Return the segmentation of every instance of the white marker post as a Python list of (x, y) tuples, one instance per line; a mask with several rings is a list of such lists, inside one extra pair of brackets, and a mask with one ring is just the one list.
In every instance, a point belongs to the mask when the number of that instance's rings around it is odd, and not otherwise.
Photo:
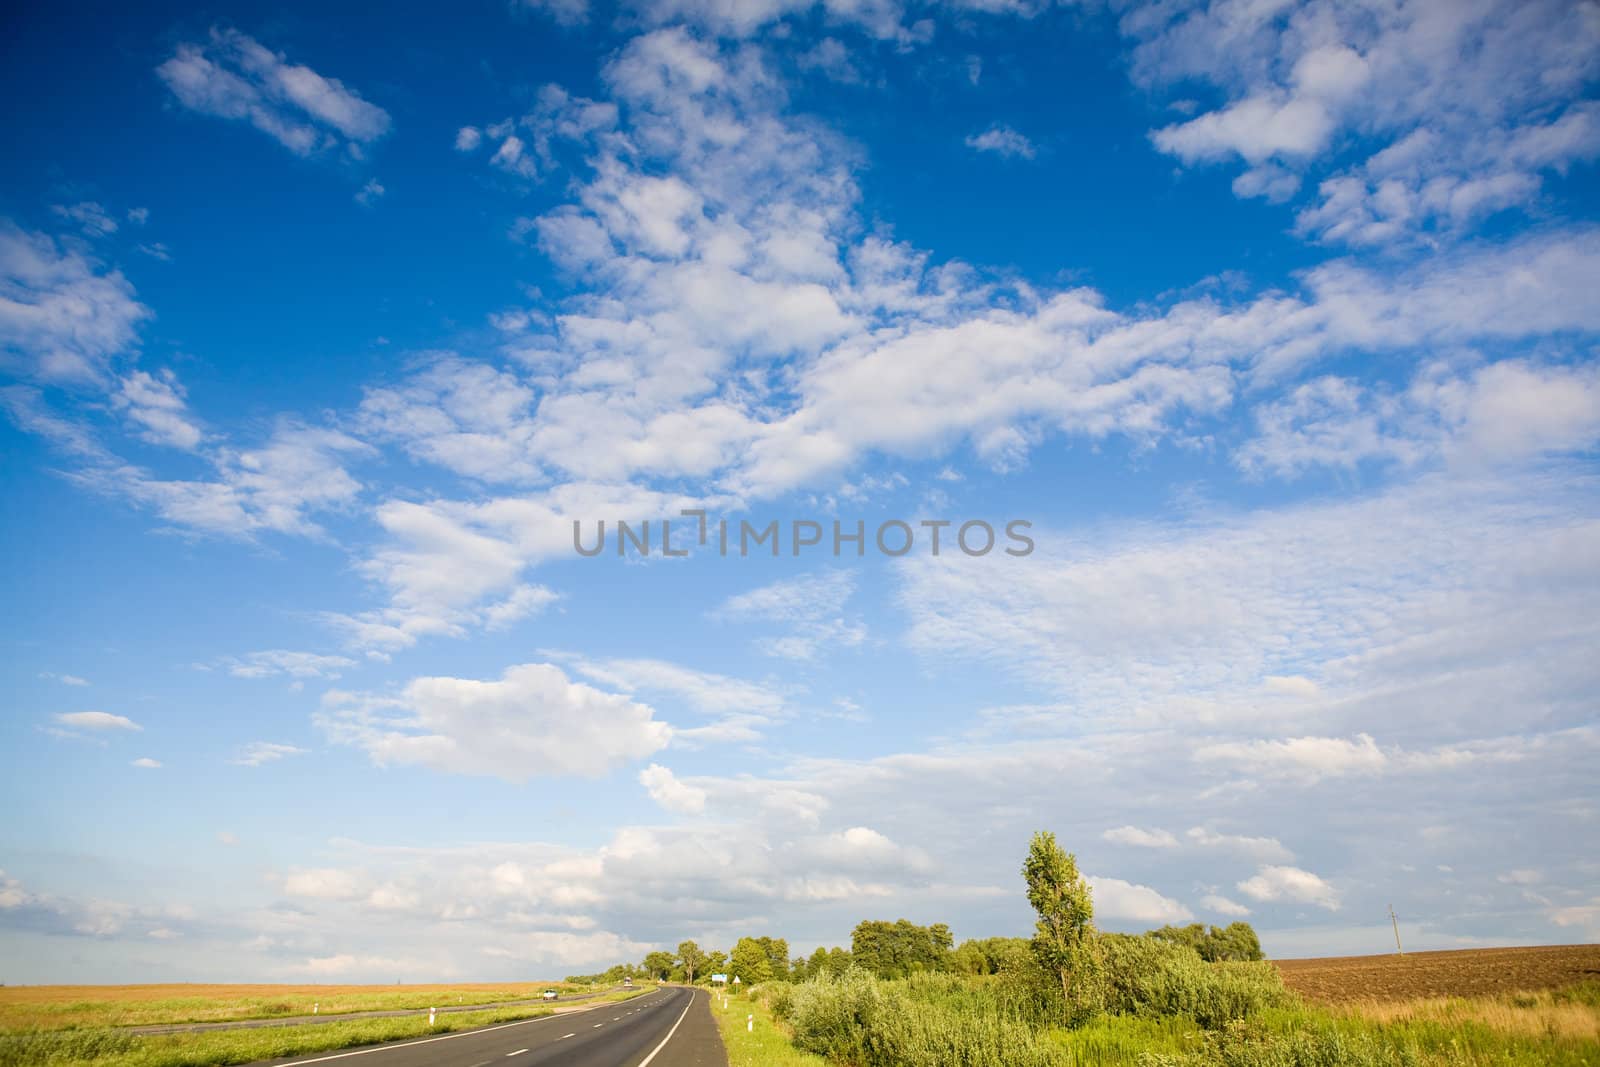
[(429, 1025), (431, 1029), (435, 1023), (435, 1008), (430, 1006), (429, 1015)]
[(747, 1032), (753, 1032), (753, 1013), (751, 1014), (747, 1014)]
[(319, 1010), (319, 1002), (314, 1002), (313, 1011), (313, 1015), (318, 1014)]

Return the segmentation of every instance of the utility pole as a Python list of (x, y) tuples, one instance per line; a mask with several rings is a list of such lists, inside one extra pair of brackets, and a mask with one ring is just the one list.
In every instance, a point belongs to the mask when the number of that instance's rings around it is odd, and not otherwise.
[(1394, 932), (1397, 950), (1397, 954), (1403, 956), (1403, 951), (1399, 934), (1398, 929), (1397, 917), (1391, 904), (1389, 907), (1389, 914)]

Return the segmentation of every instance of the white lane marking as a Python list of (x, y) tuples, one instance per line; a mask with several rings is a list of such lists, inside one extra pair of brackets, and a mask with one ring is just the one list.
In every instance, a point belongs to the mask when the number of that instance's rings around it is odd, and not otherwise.
[(507, 1058), (525, 1053), (529, 1051), (528, 1048), (522, 1048), (505, 1054)]
[(568, 1033), (557, 1040), (563, 1040), (577, 1036), (575, 1033)]
[[(503, 1029), (547, 1021), (560, 1016), (554, 1015), (546, 1015), (428, 1038), (382, 1045), (305, 1060), (293, 1060), (294, 1067), (371, 1054), (487, 1033)], [(602, 1005), (594, 1005), (569, 1014), (576, 1014), (593, 1010)]]
[(693, 1005), (696, 995), (691, 991), (689, 1003), (662, 1041), (645, 1059), (641, 1061), (638, 1067), (647, 1067), (667, 1044), (671, 1039), (678, 1027), (682, 1022)]
[(594, 1023), (592, 1028), (599, 1028), (603, 1026), (605, 1024), (601, 1023), (596, 1023), (595, 1025)]

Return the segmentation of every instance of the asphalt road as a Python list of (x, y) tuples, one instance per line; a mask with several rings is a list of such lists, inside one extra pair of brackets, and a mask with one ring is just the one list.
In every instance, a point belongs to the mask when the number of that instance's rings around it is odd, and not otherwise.
[(710, 1009), (710, 996), (702, 990), (671, 987), (625, 1002), (605, 1004), (582, 1011), (490, 1026), (485, 1028), (358, 1049), (271, 1061), (275, 1064), (324, 1064), (334, 1067), (600, 1067), (727, 1067), (727, 1058)]

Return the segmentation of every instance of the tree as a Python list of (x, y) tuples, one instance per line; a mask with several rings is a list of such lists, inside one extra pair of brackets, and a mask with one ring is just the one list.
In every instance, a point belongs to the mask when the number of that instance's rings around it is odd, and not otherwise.
[(732, 952), (729, 965), (733, 976), (739, 978), (743, 984), (749, 985), (772, 979), (772, 969), (768, 952), (759, 939), (744, 937), (738, 940)]
[(1148, 932), (1147, 936), (1192, 948), (1206, 961), (1258, 961), (1264, 958), (1257, 935), (1248, 923), (1236, 921), (1223, 928), (1195, 923), (1183, 927), (1167, 926)]
[(673, 955), (664, 951), (653, 951), (645, 956), (641, 967), (650, 978), (665, 978), (671, 974), (675, 961)]
[(942, 923), (924, 927), (901, 919), (892, 923), (880, 920), (867, 920), (858, 924), (852, 932), (851, 957), (859, 964), (881, 978), (899, 978), (914, 972), (946, 969), (952, 938), (948, 926)]
[(1091, 1008), (1096, 966), (1092, 894), (1087, 882), (1079, 873), (1074, 855), (1063, 850), (1052, 832), (1042, 831), (1034, 833), (1022, 871), (1027, 887), (1027, 898), (1039, 917), (1031, 946), (1040, 964), (1059, 978), (1068, 1023), (1074, 1022)]
[(678, 958), (682, 965), (688, 984), (693, 984), (696, 974), (702, 973), (707, 958), (694, 940), (686, 940), (678, 945)]
[(717, 949), (707, 953), (703, 966), (704, 973), (709, 975), (728, 972), (729, 956)]

